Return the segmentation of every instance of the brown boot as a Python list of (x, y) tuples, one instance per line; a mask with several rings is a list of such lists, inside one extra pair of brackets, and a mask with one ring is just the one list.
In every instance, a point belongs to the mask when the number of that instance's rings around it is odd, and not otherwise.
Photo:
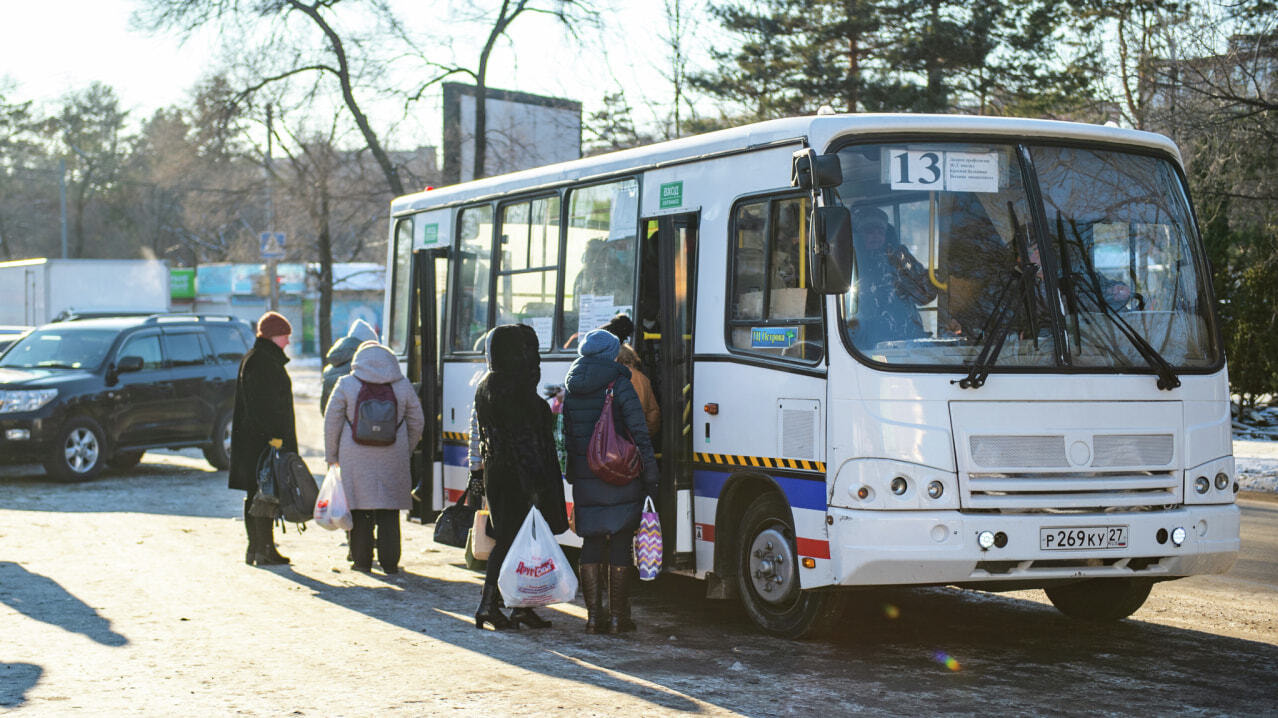
[(603, 614), (604, 577), (606, 565), (601, 563), (580, 564), (580, 573), (582, 590), (588, 614), (585, 630), (587, 634), (599, 634), (608, 632), (608, 623)]
[(612, 633), (624, 633), (636, 630), (636, 625), (631, 619), (631, 613), (629, 597), (629, 579), (632, 566), (609, 566), (609, 597), (610, 629)]

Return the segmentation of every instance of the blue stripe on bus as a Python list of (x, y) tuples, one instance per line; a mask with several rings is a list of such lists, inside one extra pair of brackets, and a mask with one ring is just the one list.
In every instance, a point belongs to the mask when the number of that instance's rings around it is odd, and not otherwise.
[[(802, 479), (786, 476), (772, 476), (784, 493), (791, 506), (798, 508), (826, 511), (828, 507), (825, 480)], [(718, 499), (731, 472), (700, 469), (693, 472), (695, 496)]]
[(444, 465), (469, 467), (469, 450), (467, 446), (444, 444), (443, 449), (443, 461)]

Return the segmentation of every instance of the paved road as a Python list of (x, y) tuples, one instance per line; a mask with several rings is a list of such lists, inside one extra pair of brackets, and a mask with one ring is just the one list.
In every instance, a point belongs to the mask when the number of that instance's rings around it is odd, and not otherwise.
[(670, 576), (643, 588), (634, 608), (643, 630), (633, 637), (584, 636), (580, 602), (545, 612), (556, 624), (544, 633), (475, 631), (471, 622), (481, 578), (461, 565), (461, 551), (432, 544), (428, 526), (405, 527), (405, 575), (397, 580), (347, 570), (340, 535), (313, 530), (280, 538), (294, 565), (270, 570), (244, 566), (238, 493), (225, 490), (225, 477), (192, 456), (156, 454), (127, 476), (110, 475), (90, 484), (66, 486), (6, 471), (0, 477), (0, 711), (26, 715), (425, 715), (705, 715), (990, 714), (1190, 714), (1271, 715), (1278, 702), (1278, 592), (1273, 541), (1278, 532), (1278, 504), (1244, 499), (1244, 556), (1229, 574), (1162, 583), (1133, 620), (1102, 627), (1068, 620), (1047, 605), (1041, 591), (999, 595), (945, 588), (864, 592), (854, 601), (840, 631), (813, 641), (786, 641), (759, 635), (735, 603), (705, 600), (700, 583)]

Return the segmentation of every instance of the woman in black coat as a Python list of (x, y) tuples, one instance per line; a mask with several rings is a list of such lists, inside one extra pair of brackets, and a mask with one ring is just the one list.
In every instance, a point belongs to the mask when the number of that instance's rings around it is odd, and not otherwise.
[(504, 559), (531, 507), (537, 505), (554, 534), (568, 531), (562, 479), (553, 437), (554, 417), (547, 402), (536, 393), (540, 375), (539, 343), (534, 330), (526, 325), (505, 325), (494, 328), (488, 339), (489, 368), (476, 389), (474, 407), (484, 471), (483, 478), (495, 543), (488, 558), (486, 579), (475, 619), (477, 629), (490, 622), (495, 629), (517, 628), (521, 623), (537, 629), (551, 625), (528, 608), (516, 608), (507, 619), (497, 605), (497, 581)]
[(289, 361), (283, 350), (289, 342), (292, 327), (283, 315), (268, 311), (258, 322), (256, 342), (242, 359), (237, 380), (232, 429), (231, 462), (228, 481), (229, 488), (247, 491), (244, 503), (244, 518), (248, 542), (245, 562), (250, 565), (276, 565), (289, 563), (289, 559), (278, 552), (273, 539), (273, 520), (269, 517), (250, 516), (249, 509), (258, 489), (256, 474), (258, 460), (269, 444), (282, 450), (296, 452), (297, 448), (291, 381), (284, 367)]
[[(595, 330), (586, 335), (578, 349), (579, 357), (569, 369), (565, 383), (567, 391), (563, 406), (565, 443), (568, 456), (568, 481), (572, 484), (577, 534), (583, 538), (581, 557), (581, 583), (588, 612), (586, 633), (619, 633), (636, 630), (630, 615), (628, 583), (633, 563), (632, 546), (646, 496), (656, 498), (659, 480), (656, 461), (640, 400), (630, 380), (630, 370), (615, 360), (621, 346), (618, 338), (606, 330)], [(609, 384), (613, 387), (614, 422), (618, 431), (624, 429), (637, 447), (642, 463), (642, 475), (622, 487), (607, 483), (592, 474), (587, 458), (590, 439), (603, 407)], [(610, 621), (601, 625), (604, 577), (607, 573)]]

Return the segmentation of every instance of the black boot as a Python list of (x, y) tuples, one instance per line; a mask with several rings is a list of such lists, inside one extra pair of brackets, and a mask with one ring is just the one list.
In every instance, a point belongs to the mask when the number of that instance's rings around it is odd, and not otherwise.
[(612, 633), (624, 633), (636, 630), (636, 625), (631, 619), (631, 614), (629, 598), (629, 580), (632, 567), (628, 565), (609, 567), (609, 597), (610, 629)]
[(253, 517), (257, 523), (258, 537), (258, 556), (257, 565), (286, 565), (290, 563), (289, 558), (279, 553), (274, 543), (273, 536), (273, 518)]
[(516, 608), (511, 613), (510, 618), (512, 625), (517, 627), (521, 624), (530, 628), (547, 628), (552, 625), (550, 621), (546, 620), (535, 614), (532, 608)]
[(604, 578), (606, 565), (601, 563), (580, 564), (580, 576), (584, 599), (588, 613), (585, 630), (589, 634), (599, 634), (608, 632), (608, 623), (603, 613)]
[(246, 498), (244, 502), (244, 523), (248, 541), (245, 559), (246, 564), (252, 566), (257, 564), (259, 550), (258, 531), (255, 524), (256, 518), (250, 515), (249, 511), (251, 502)]
[(512, 624), (508, 618), (497, 608), (498, 588), (494, 585), (484, 584), (481, 596), (481, 601), (475, 617), (476, 629), (482, 629), (485, 623), (490, 623), (495, 630), (505, 630), (518, 627), (518, 624)]

